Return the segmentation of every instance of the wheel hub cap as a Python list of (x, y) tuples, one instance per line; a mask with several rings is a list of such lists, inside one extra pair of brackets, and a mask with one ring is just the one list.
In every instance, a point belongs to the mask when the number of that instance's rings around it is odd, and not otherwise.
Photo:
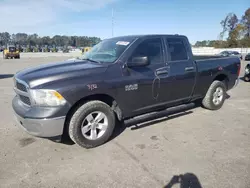
[(106, 115), (102, 112), (98, 111), (96, 111), (87, 115), (85, 119), (83, 120), (81, 128), (82, 134), (84, 137), (90, 140), (95, 140), (99, 138), (106, 132), (108, 125), (108, 119)]
[(220, 87), (216, 88), (216, 89), (213, 95), (213, 103), (216, 105), (218, 105), (222, 102), (223, 98), (223, 93), (224, 95), (223, 90), (221, 87)]

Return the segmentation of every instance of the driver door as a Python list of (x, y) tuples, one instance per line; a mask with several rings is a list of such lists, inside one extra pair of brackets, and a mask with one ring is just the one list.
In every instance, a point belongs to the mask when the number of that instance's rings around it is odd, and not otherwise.
[[(125, 77), (123, 77), (123, 87), (125, 90), (123, 98), (123, 103), (128, 111), (128, 113), (135, 115), (149, 111), (154, 107), (160, 102), (159, 98), (160, 94), (160, 85), (161, 83), (160, 78), (165, 76), (163, 75), (157, 75), (158, 71), (156, 70), (162, 70), (166, 67), (164, 63), (164, 59), (165, 59), (163, 51), (163, 41), (161, 37), (153, 38), (146, 39), (140, 42), (133, 51), (128, 59), (127, 63), (131, 62), (134, 57), (148, 57), (149, 65), (145, 66), (139, 66), (127, 67), (123, 68), (124, 73)], [(163, 71), (159, 71), (163, 73)]]

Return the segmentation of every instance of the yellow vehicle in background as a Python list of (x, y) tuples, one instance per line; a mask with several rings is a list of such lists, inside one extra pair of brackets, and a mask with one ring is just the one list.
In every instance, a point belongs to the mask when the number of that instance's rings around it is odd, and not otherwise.
[(87, 52), (92, 48), (90, 47), (84, 47), (82, 50), (82, 55)]
[(7, 48), (4, 49), (3, 54), (3, 58), (6, 59), (11, 58), (20, 59), (20, 53), (18, 49), (13, 45), (8, 45)]

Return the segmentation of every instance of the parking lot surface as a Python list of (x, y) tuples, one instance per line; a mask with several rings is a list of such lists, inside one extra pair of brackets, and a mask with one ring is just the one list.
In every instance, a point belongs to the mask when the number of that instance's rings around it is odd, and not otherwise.
[[(14, 95), (12, 79), (13, 74), (21, 69), (46, 63), (59, 61), (67, 59), (67, 57), (48, 57), (24, 58), (19, 59), (0, 60), (0, 157), (0, 188), (12, 188), (44, 187), (48, 188), (91, 187), (155, 187), (175, 187), (180, 187), (180, 183), (174, 184), (177, 176), (183, 174), (185, 178), (190, 178), (198, 184), (206, 188), (250, 188), (250, 182), (250, 90), (250, 84), (240, 80), (239, 86), (228, 92), (230, 97), (219, 111), (211, 111), (198, 107), (179, 114), (139, 124), (127, 123), (125, 128), (120, 130), (119, 135), (104, 145), (96, 148), (87, 150), (74, 145), (57, 143), (30, 136), (17, 126), (12, 112), (11, 101)], [(242, 61), (242, 76), (246, 62)]]

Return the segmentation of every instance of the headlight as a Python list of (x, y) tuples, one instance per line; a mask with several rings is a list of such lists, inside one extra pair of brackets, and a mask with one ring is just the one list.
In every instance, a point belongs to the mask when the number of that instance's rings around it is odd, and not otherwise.
[(246, 74), (249, 74), (250, 73), (250, 69), (248, 68), (246, 68), (245, 71)]
[(61, 94), (54, 90), (40, 89), (30, 90), (30, 92), (32, 96), (33, 102), (34, 100), (35, 105), (42, 106), (58, 106), (63, 105), (67, 102), (66, 101), (61, 95)]

